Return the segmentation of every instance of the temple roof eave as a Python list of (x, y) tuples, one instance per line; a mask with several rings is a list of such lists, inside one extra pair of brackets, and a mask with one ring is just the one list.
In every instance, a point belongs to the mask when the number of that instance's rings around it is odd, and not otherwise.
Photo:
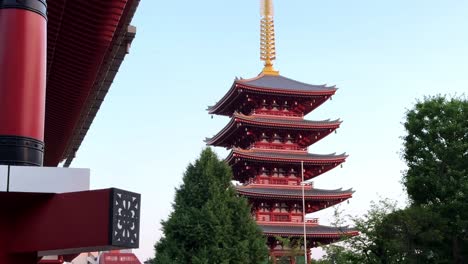
[(277, 151), (270, 151), (268, 152), (252, 150), (245, 150), (234, 148), (229, 154), (225, 161), (231, 164), (236, 158), (240, 158), (259, 161), (264, 162), (280, 162), (299, 163), (303, 162), (305, 164), (325, 164), (336, 163), (338, 164), (344, 162), (347, 157), (346, 153), (338, 154), (333, 153), (325, 155), (312, 154), (308, 153), (304, 154), (292, 154), (284, 153)]
[[(292, 95), (297, 96), (330, 96), (334, 95), (338, 88), (334, 86), (318, 85), (311, 85), (300, 82), (281, 76), (269, 76), (261, 74), (253, 79), (236, 79), (227, 93), (216, 103), (212, 106), (207, 107), (209, 114), (221, 114), (228, 115), (224, 111), (229, 105), (229, 104), (233, 102), (246, 90), (257, 93), (261, 93), (270, 94), (290, 96)], [(277, 85), (265, 85), (257, 80), (263, 79), (268, 80), (272, 78), (277, 80)], [(289, 83), (291, 86), (280, 87), (281, 85)], [(264, 82), (268, 84), (268, 81)]]
[(314, 121), (295, 118), (267, 118), (260, 116), (247, 116), (239, 113), (235, 113), (228, 124), (219, 132), (211, 138), (206, 138), (205, 141), (207, 145), (215, 145), (222, 144), (223, 138), (225, 139), (236, 133), (241, 126), (248, 126), (264, 128), (274, 128), (293, 131), (300, 130), (310, 131), (322, 129), (327, 129), (333, 131), (340, 127), (342, 121), (338, 119), (334, 120), (326, 120)]
[[(355, 236), (359, 234), (359, 233), (356, 229), (347, 227), (334, 227), (319, 225), (313, 226), (306, 226), (306, 237), (315, 238), (340, 238), (346, 236)], [(303, 226), (299, 225), (287, 225), (283, 223), (280, 225), (270, 225), (259, 223), (258, 224), (264, 235), (270, 236), (293, 237), (303, 237), (304, 231)]]
[(314, 85), (301, 82), (285, 77), (281, 75), (275, 75), (277, 76), (262, 74), (262, 73), (257, 76), (253, 78), (249, 79), (239, 79), (235, 80), (235, 84), (245, 87), (255, 89), (259, 89), (268, 90), (268, 92), (279, 92), (305, 94), (305, 93), (309, 94), (313, 93), (318, 94), (324, 94), (333, 93), (337, 90), (336, 86), (318, 85)]
[[(294, 200), (295, 199), (302, 199), (302, 186), (289, 186), (277, 185), (255, 184), (246, 184), (248, 185), (236, 186), (237, 192), (244, 196), (262, 198), (278, 198)], [(342, 190), (342, 188), (337, 189), (333, 190), (317, 189), (310, 186), (304, 186), (304, 196), (307, 200), (314, 201), (319, 200), (323, 201), (328, 200), (333, 200), (348, 199), (352, 197), (354, 190), (352, 189)]]
[[(266, 199), (278, 199), (291, 200), (293, 201), (298, 200), (302, 200), (302, 196), (291, 196), (283, 195), (285, 196), (277, 195), (260, 195), (254, 194), (256, 195), (251, 195), (240, 192), (238, 192), (240, 195), (254, 199), (257, 198), (257, 199), (261, 198)], [(306, 196), (304, 197), (306, 202), (323, 201), (333, 201), (340, 200), (344, 199), (344, 200), (352, 198), (351, 194), (346, 194), (348, 195), (327, 196)]]

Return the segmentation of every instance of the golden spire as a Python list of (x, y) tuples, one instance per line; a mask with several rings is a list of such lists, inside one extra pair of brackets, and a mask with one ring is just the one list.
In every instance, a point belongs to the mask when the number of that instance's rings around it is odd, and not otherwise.
[(262, 72), (266, 75), (279, 75), (279, 71), (274, 70), (272, 61), (276, 59), (275, 38), (274, 25), (274, 21), (273, 17), (274, 13), (273, 8), (273, 0), (261, 0), (261, 20), (260, 57), (261, 60), (265, 61), (264, 68)]

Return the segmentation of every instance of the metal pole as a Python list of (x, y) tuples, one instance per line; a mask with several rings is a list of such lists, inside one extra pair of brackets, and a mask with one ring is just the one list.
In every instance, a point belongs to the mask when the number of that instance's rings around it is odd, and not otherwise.
[(301, 171), (302, 181), (301, 186), (302, 184), (302, 196), (303, 208), (302, 206), (303, 212), (303, 224), (304, 246), (303, 244), (304, 250), (304, 258), (305, 262), (303, 262), (307, 264), (307, 253), (306, 234), (306, 222), (305, 215), (306, 217), (305, 201), (305, 191), (304, 172), (304, 165), (302, 160), (301, 163)]

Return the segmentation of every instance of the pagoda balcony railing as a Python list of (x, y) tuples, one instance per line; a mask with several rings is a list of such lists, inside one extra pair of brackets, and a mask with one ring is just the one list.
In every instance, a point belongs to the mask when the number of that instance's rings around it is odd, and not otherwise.
[[(288, 222), (294, 224), (300, 223), (304, 223), (303, 220), (303, 216), (302, 212), (298, 213), (288, 212), (273, 212), (269, 211), (271, 212), (258, 212), (252, 217), (258, 222)], [(318, 224), (319, 222), (318, 218), (306, 218), (306, 224)]]
[[(270, 218), (273, 219), (269, 221), (267, 220), (263, 220), (263, 218), (257, 218), (256, 222), (262, 224), (281, 225), (279, 224), (290, 225), (303, 225), (304, 223), (303, 221), (290, 221), (292, 220), (284, 221), (279, 221), (282, 219), (278, 218)], [(319, 219), (317, 218), (311, 218), (305, 220), (306, 225), (310, 226), (314, 226), (319, 224)], [(277, 221), (274, 220), (279, 220)]]
[[(300, 186), (300, 179), (296, 177), (290, 177), (286, 176), (282, 177), (267, 176), (261, 175), (254, 178), (250, 178), (248, 182), (248, 184), (266, 184), (279, 185)], [(314, 185), (313, 182), (309, 182), (304, 185), (306, 185), (308, 189), (313, 188)]]
[(265, 109), (255, 109), (251, 112), (254, 114), (270, 115), (279, 116), (300, 117), (303, 117), (303, 113), (299, 113), (292, 111), (286, 111), (279, 109), (269, 109), (263, 108)]
[(278, 150), (297, 151), (306, 152), (308, 148), (304, 148), (292, 143), (280, 143), (262, 142), (257, 142), (253, 144), (251, 148), (255, 149), (271, 149)]
[(278, 214), (274, 214), (276, 215), (273, 215), (272, 221), (275, 222), (286, 222), (290, 221), (290, 217), (289, 214), (283, 214), (285, 215)]
[(306, 223), (310, 223), (317, 224), (319, 223), (319, 219), (317, 218), (308, 218), (310, 219), (306, 219)]
[(269, 181), (270, 184), (281, 185), (288, 185), (289, 183), (288, 179), (277, 179), (271, 178)]

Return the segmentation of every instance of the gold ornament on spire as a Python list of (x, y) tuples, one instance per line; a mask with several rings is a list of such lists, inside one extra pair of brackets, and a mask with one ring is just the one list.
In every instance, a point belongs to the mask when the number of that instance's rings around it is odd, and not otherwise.
[(276, 59), (275, 37), (274, 26), (274, 21), (273, 17), (274, 13), (273, 6), (273, 0), (260, 0), (261, 4), (261, 21), (260, 54), (260, 59), (264, 61), (264, 65), (263, 74), (268, 75), (279, 75), (279, 71), (274, 70), (272, 61)]

